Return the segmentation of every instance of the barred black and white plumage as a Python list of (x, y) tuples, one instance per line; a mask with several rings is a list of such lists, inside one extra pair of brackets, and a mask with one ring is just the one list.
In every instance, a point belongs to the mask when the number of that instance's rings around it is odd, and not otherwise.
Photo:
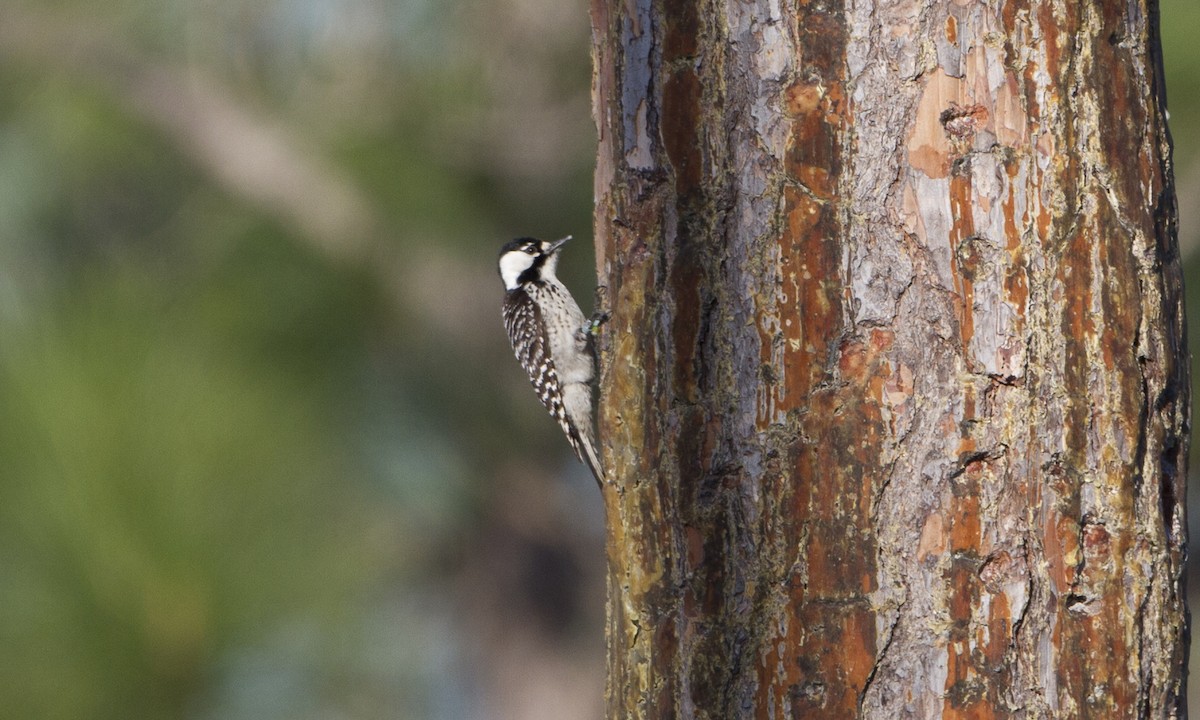
[(516, 356), (525, 370), (541, 402), (562, 428), (577, 456), (587, 464), (599, 482), (603, 482), (604, 475), (597, 451), (592, 419), (591, 383), (594, 376), (594, 357), (588, 323), (577, 304), (556, 276), (558, 250), (570, 237), (552, 243), (531, 238), (519, 238), (508, 243), (502, 248), (499, 260), (499, 270), (506, 289), (503, 311), (504, 324)]

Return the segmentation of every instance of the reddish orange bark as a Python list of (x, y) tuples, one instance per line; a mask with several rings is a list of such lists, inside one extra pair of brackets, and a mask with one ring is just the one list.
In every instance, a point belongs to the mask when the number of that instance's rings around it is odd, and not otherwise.
[(605, 489), (609, 539), (610, 718), (859, 717), (1180, 717), (1185, 634), (1181, 581), (1188, 388), (1173, 198), (1153, 6), (1109, 0), (1084, 6), (1067, 0), (879, 4), (593, 0), (596, 112), (601, 139), (596, 174), (598, 267), (613, 316), (603, 337), (600, 425), (611, 482)]

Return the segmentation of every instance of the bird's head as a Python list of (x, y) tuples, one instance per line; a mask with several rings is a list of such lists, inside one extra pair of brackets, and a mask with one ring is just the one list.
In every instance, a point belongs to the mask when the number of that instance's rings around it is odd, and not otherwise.
[(507, 290), (515, 289), (524, 283), (545, 279), (550, 279), (555, 276), (559, 248), (572, 237), (568, 236), (554, 241), (546, 241), (527, 237), (515, 239), (505, 244), (501, 249), (498, 262), (499, 272)]

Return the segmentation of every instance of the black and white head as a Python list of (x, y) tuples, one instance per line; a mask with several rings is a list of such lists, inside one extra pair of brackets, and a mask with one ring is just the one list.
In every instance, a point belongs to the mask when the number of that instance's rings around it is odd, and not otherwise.
[(572, 237), (568, 236), (555, 241), (545, 241), (527, 237), (515, 239), (507, 243), (502, 247), (499, 258), (499, 273), (505, 285), (506, 290), (513, 290), (525, 283), (540, 280), (554, 279), (558, 260), (558, 249)]

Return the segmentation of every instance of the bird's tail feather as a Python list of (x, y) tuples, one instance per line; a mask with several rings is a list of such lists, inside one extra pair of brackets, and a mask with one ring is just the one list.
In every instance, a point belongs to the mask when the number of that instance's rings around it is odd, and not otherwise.
[(605, 481), (605, 477), (602, 465), (593, 442), (587, 437), (582, 437), (579, 443), (579, 457), (589, 468), (600, 486), (603, 487)]

